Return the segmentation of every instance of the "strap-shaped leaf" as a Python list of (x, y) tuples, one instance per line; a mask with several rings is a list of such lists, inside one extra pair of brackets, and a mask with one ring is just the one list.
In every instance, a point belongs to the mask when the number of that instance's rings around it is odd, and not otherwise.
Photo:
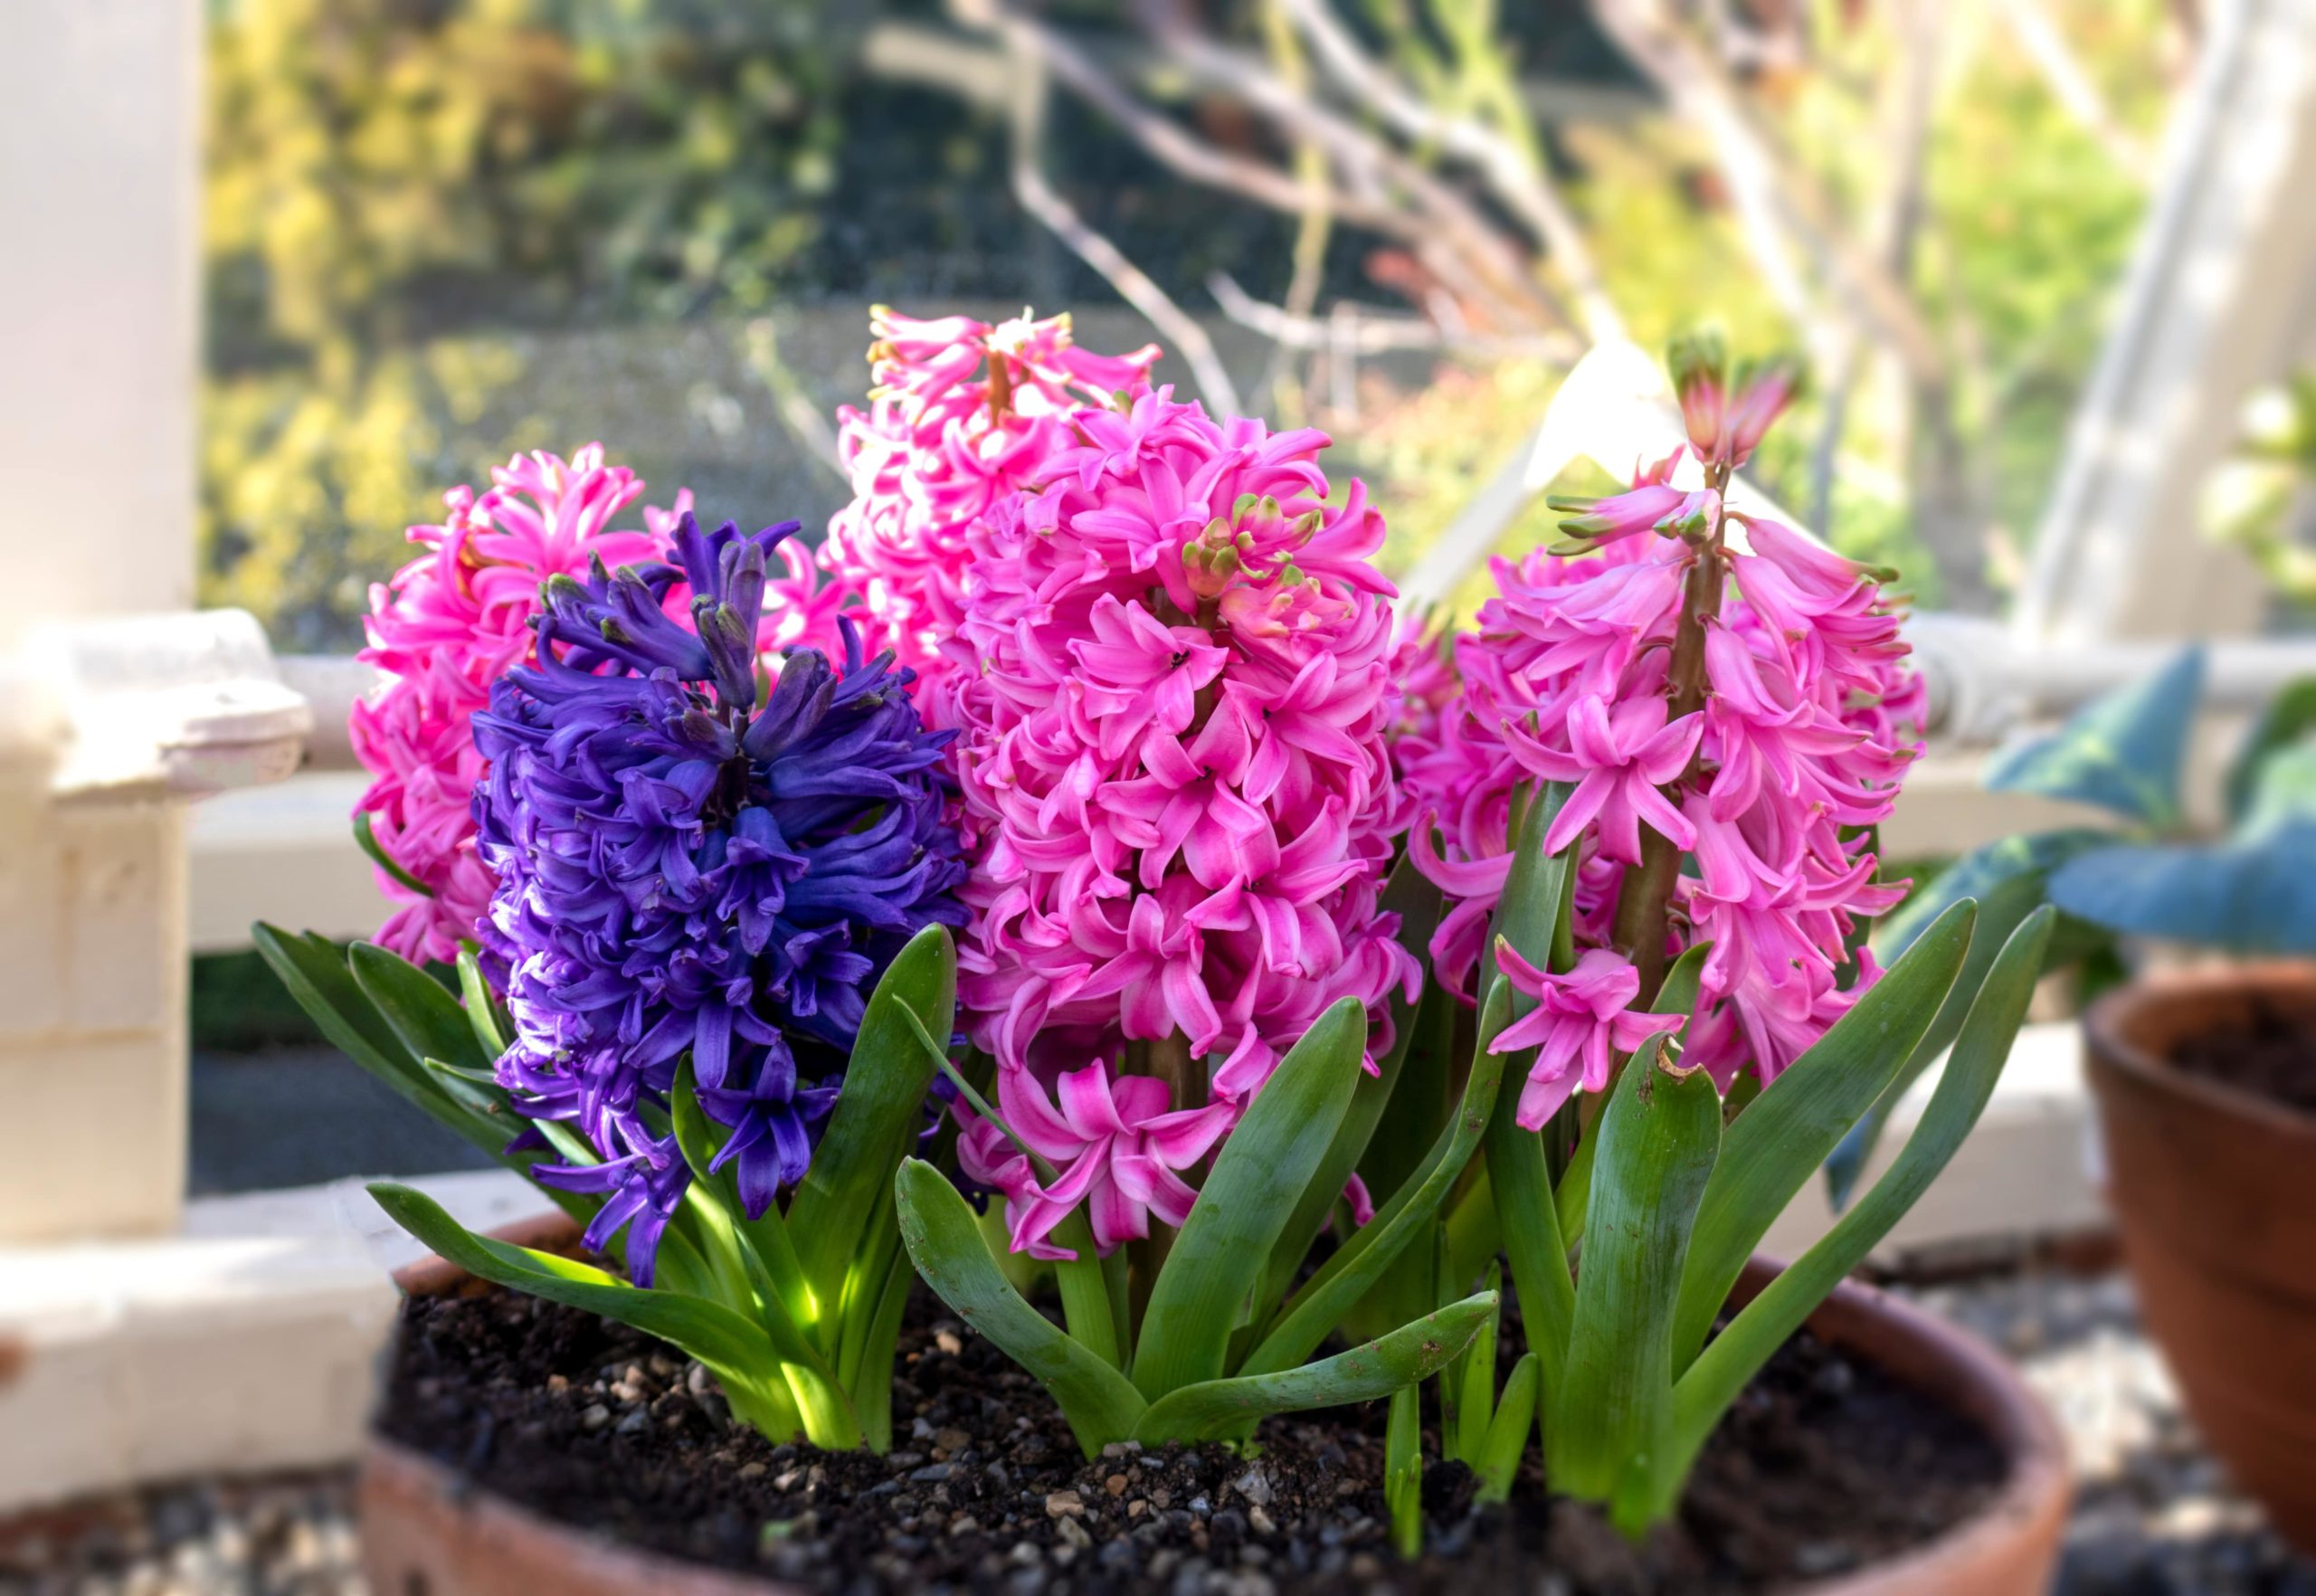
[(2179, 815), (2178, 787), (2184, 754), (2202, 690), (2205, 654), (2200, 645), (2187, 648), (2161, 670), (2093, 700), (2056, 730), (1998, 754), (1989, 764), (1984, 783), (1990, 790), (2024, 792), (2094, 804), (2155, 829), (2170, 825)]
[[(1459, 1387), (1452, 1423), (1442, 1405), (1442, 1450), (1476, 1469), (1480, 1464), (1494, 1416), (1500, 1316), (1485, 1323), (1471, 1344), (1442, 1377), (1440, 1389), (1444, 1399), (1450, 1387)], [(1501, 1297), (1501, 1265), (1492, 1260), (1484, 1288)]]
[(1625, 1068), (1595, 1133), (1599, 1138), (1566, 1358), (1559, 1386), (1550, 1390), (1551, 1419), (1546, 1430), (1547, 1467), (1556, 1488), (1584, 1500), (1608, 1500), (1631, 1458), (1658, 1455), (1671, 1432), (1672, 1317), (1696, 1209), (1712, 1170), (1722, 1126), (1720, 1099), (1712, 1080), (1701, 1069), (1676, 1075), (1658, 1066), (1661, 1041), (1651, 1041)]
[(1867, 1111), (1911, 1055), (1947, 999), (1971, 940), (1976, 907), (1967, 901), (1953, 906), (1832, 1026), (1730, 1126), (1700, 1206), (1682, 1283), (1674, 1334), (1674, 1370), (1684, 1371), (1702, 1345), (1726, 1296), (1760, 1240), (1861, 1115)]
[(1420, 1554), (1422, 1538), (1419, 1386), (1410, 1384), (1391, 1393), (1387, 1421), (1384, 1478), (1385, 1501), (1391, 1522), (1394, 1544), (1401, 1559), (1412, 1560)]
[(348, 1054), (370, 1074), (414, 1102), (432, 1090), (415, 1057), (403, 1043), (350, 975), (344, 949), (318, 936), (295, 935), (261, 921), (250, 928), (253, 945), (276, 976), (331, 1042)]
[[(1561, 1233), (1565, 1237), (1581, 1237), (1588, 1214), (1590, 1182), (1599, 1138), (1595, 1135), (1581, 1137), (1555, 1189), (1556, 1210)], [(1700, 942), (1686, 949), (1668, 970), (1649, 1012), (1659, 1014), (1678, 1014), (1685, 1018), (1694, 1013), (1701, 986), (1703, 967), (1713, 948), (1710, 942)]]
[(1277, 1065), (1224, 1144), (1153, 1286), (1139, 1330), (1133, 1369), (1134, 1384), (1149, 1400), (1222, 1375), (1232, 1330), (1266, 1268), (1271, 1248), (1334, 1136), (1362, 1070), (1367, 1018), (1359, 1002), (1347, 998), (1330, 1007)]
[(615, 1320), (668, 1342), (719, 1370), (730, 1369), (760, 1380), (778, 1380), (777, 1359), (767, 1338), (752, 1321), (718, 1304), (664, 1289), (639, 1289), (589, 1264), (472, 1234), (425, 1193), (394, 1183), (370, 1183), (367, 1190), (391, 1219), (440, 1256), (479, 1278), (509, 1288)]
[[(1982, 886), (1974, 895), (1978, 911), (1967, 957), (1936, 1019), (1875, 1104), (1843, 1139), (1827, 1161), (1827, 1193), (1837, 1212), (1846, 1206), (1870, 1163), (1888, 1119), (1921, 1075), (1951, 1047), (1997, 955), (2025, 918), (2047, 900), (2047, 869), (2085, 848), (2104, 845), (2105, 836), (2091, 831), (2069, 831), (2008, 840), (1998, 860), (1984, 850), (1952, 867), (1948, 875), (1964, 871)], [(1970, 868), (1971, 860), (1988, 857), (1984, 869)], [(1887, 962), (1903, 956), (1884, 952)], [(1947, 885), (1942, 875), (1932, 889)]]
[(2047, 907), (2037, 911), (2009, 937), (1980, 988), (1922, 1119), (1890, 1169), (1837, 1223), (1752, 1300), (1704, 1349), (1675, 1387), (1672, 1445), (1662, 1452), (1650, 1487), (1649, 1512), (1659, 1516), (1676, 1500), (1690, 1465), (1727, 1408), (1763, 1365), (1848, 1272), (1861, 1262), (1934, 1180), (1977, 1123), (1993, 1090), (2031, 998), (2056, 915)]
[[(1241, 1366), (1242, 1374), (1259, 1374), (1294, 1367), (1317, 1347), (1410, 1244), (1434, 1229), (1438, 1210), (1467, 1164), (1493, 1114), (1499, 1093), (1504, 1059), (1483, 1050), (1476, 1057), (1458, 1110), (1410, 1183), (1387, 1201), (1367, 1225), (1353, 1232), (1286, 1304), (1284, 1312)], [(1482, 1023), (1483, 1033), (1492, 1036), (1503, 1028), (1508, 1010), (1509, 984), (1499, 979), (1491, 991)]]
[(432, 1058), (467, 1069), (489, 1070), (496, 1061), (496, 1055), (485, 1052), (458, 999), (430, 975), (393, 953), (371, 944), (356, 942), (348, 949), (348, 967), (354, 979), (411, 1054), (421, 1059)]
[(376, 867), (400, 886), (429, 898), (435, 897), (434, 891), (386, 853), (375, 837), (370, 812), (366, 810), (355, 812), (352, 824), (353, 833), (357, 845)]
[(1130, 1439), (1146, 1406), (1142, 1396), (1119, 1371), (1076, 1343), (1027, 1303), (1006, 1279), (979, 1232), (972, 1210), (948, 1180), (930, 1164), (914, 1158), (904, 1161), (895, 1181), (901, 1238), (918, 1273), (952, 1309), (1044, 1386), (1059, 1406), (1087, 1457), (1096, 1457), (1104, 1445)]
[(504, 1054), (508, 1046), (508, 1022), (480, 967), (476, 951), (471, 945), (462, 946), (456, 962), (462, 1005), (479, 1045), (494, 1061)]
[(832, 1352), (840, 1332), (836, 1318), (846, 1278), (896, 1165), (911, 1146), (922, 1123), (923, 1105), (937, 1066), (916, 1040), (920, 1028), (935, 1038), (947, 1038), (954, 1021), (956, 972), (955, 951), (947, 928), (935, 923), (916, 935), (888, 967), (869, 998), (834, 1111), (788, 1209), (787, 1229), (817, 1311), (815, 1340)]
[(1500, 1504), (1507, 1500), (1529, 1433), (1535, 1422), (1540, 1387), (1541, 1370), (1537, 1354), (1533, 1352), (1523, 1354), (1508, 1378), (1484, 1440), (1476, 1467), (1479, 1501)]
[[(441, 1125), (508, 1167), (527, 1173), (525, 1162), (506, 1157), (504, 1150), (515, 1129), (508, 1122), (479, 1114), (450, 1096), (443, 1079), (413, 1055), (351, 974), (344, 950), (318, 936), (295, 936), (261, 922), (252, 927), (252, 941), (267, 964), (326, 1037), (368, 1073)], [(584, 1219), (599, 1204), (572, 1193), (555, 1193), (558, 1204)]]
[[(1377, 1062), (1378, 1076), (1360, 1078), (1334, 1141), (1273, 1249), (1260, 1298), (1263, 1302), (1277, 1301), (1292, 1281), (1353, 1172), (1357, 1170), (1388, 1105), (1391, 1105), (1418, 1031), (1418, 1005), (1431, 997), (1429, 981), (1414, 1003), (1395, 990), (1388, 1002), (1393, 1044)], [(1380, 900), (1380, 912), (1400, 916), (1399, 942), (1421, 960), (1440, 914), (1443, 896), (1416, 870), (1410, 856), (1403, 856), (1391, 873)], [(1380, 1192), (1387, 1197), (1396, 1186)]]
[(1416, 1320), (1383, 1336), (1331, 1358), (1284, 1372), (1206, 1382), (1180, 1388), (1148, 1406), (1132, 1437), (1150, 1446), (1172, 1441), (1201, 1441), (1245, 1432), (1262, 1418), (1279, 1412), (1304, 1411), (1375, 1400), (1433, 1374), (1464, 1349), (1497, 1309), (1494, 1294), (1482, 1292)]
[(832, 1412), (831, 1392), (840, 1382), (831, 1363), (804, 1332), (801, 1276), (779, 1277), (755, 1248), (745, 1227), (730, 1175), (712, 1171), (712, 1162), (725, 1137), (698, 1102), (689, 1056), (679, 1064), (669, 1098), (670, 1120), (679, 1149), (695, 1178), (684, 1196), (684, 1213), (728, 1306), (749, 1312), (762, 1325), (782, 1360), (808, 1370), (824, 1390), (798, 1389), (797, 1394), (816, 1438), (851, 1423), (849, 1414), (840, 1419)]
[[(1534, 1052), (1515, 1055), (1506, 1065), (1512, 1088), (1500, 1091), (1485, 1140), (1488, 1175), (1503, 1240), (1530, 1338), (1543, 1355), (1542, 1379), (1547, 1394), (1556, 1388), (1573, 1311), (1574, 1289), (1552, 1181), (1540, 1134), (1516, 1126), (1517, 1103)], [(1539, 968), (1546, 967), (1561, 936), (1561, 917), (1568, 888), (1569, 860), (1543, 853), (1542, 839), (1571, 789), (1564, 784), (1551, 784), (1527, 806), (1517, 838), (1514, 857), (1481, 960), (1482, 981), (1495, 979), (1495, 942), (1499, 936)], [(1511, 1009), (1515, 1018), (1533, 1004), (1516, 994)]]
[(916, 1274), (905, 1249), (897, 1245), (887, 1268), (884, 1284), (863, 1344), (863, 1351), (850, 1392), (865, 1444), (880, 1456), (891, 1448), (891, 1396), (897, 1334)]

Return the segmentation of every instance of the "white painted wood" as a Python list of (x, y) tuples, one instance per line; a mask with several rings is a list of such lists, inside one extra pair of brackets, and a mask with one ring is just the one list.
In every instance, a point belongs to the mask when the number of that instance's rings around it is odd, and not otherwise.
[(0, 529), (13, 597), (0, 613), (0, 1095), (10, 1113), (10, 1153), (0, 1164), (0, 1240), (168, 1231), (184, 1199), (185, 1126), (185, 852), (177, 807), (141, 799), (85, 811), (52, 803), (49, 783), (96, 734), (68, 742), (74, 706), (24, 650), (37, 625), (189, 610), (193, 599), (194, 413), (197, 357), (201, 8), (194, 0), (8, 0), (0, 58), (0, 214), (8, 220), (0, 265)]
[[(353, 1457), (373, 1401), (375, 1360), (391, 1325), (396, 1297), (387, 1274), (422, 1250), (387, 1220), (356, 1180), (324, 1186), (193, 1202), (175, 1235), (138, 1241), (0, 1249), (0, 1360), (14, 1371), (0, 1386), (0, 1514), (151, 1479), (220, 1473), (247, 1473), (339, 1463)], [(490, 1229), (545, 1210), (546, 1201), (516, 1175), (494, 1172), (431, 1176), (416, 1182), (470, 1228)]]
[(372, 936), (394, 907), (376, 887), (374, 870), (351, 837), (350, 813), (370, 778), (359, 771), (308, 771), (277, 785), (223, 794), (198, 806), (190, 816), (192, 898), (188, 935), (195, 953), (230, 952), (250, 946), (249, 926), (257, 920), (343, 939)]

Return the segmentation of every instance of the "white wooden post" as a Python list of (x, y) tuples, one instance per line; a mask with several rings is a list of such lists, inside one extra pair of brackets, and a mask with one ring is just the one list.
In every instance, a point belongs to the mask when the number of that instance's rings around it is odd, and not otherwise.
[(32, 686), (44, 667), (24, 649), (34, 627), (64, 618), (188, 610), (194, 595), (194, 410), (197, 353), (201, 8), (195, 0), (9, 0), (0, 63), (0, 537), (7, 582), (0, 595), (0, 1091), (12, 1129), (0, 1170), (0, 1240), (160, 1231), (176, 1221), (185, 1183), (185, 850), (180, 805), (156, 795), (81, 803), (59, 803), (49, 788), (54, 765), (68, 755)]

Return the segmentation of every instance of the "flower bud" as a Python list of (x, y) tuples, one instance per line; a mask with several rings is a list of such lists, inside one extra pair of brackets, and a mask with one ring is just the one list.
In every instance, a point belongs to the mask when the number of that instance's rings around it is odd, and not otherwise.
[(1682, 412), (1687, 439), (1702, 461), (1720, 464), (1728, 410), (1728, 363), (1725, 347), (1718, 333), (1704, 330), (1676, 337), (1668, 351), (1668, 363)]
[(1728, 465), (1742, 467), (1780, 415), (1800, 393), (1803, 374), (1799, 360), (1785, 355), (1757, 362), (1747, 362), (1740, 366), (1733, 385), (1734, 393), (1726, 419)]

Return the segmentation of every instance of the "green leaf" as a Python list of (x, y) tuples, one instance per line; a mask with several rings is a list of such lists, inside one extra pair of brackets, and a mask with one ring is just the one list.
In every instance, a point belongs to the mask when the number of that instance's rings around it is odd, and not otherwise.
[[(1978, 914), (1968, 956), (1934, 1022), (1875, 1103), (1837, 1145), (1827, 1163), (1827, 1193), (1836, 1212), (1846, 1206), (1869, 1164), (1885, 1124), (1917, 1079), (1951, 1046), (1992, 962), (2013, 931), (2046, 899), (2048, 869), (2088, 847), (2104, 846), (2109, 840), (2105, 833), (2081, 829), (2012, 839), (1968, 857), (1933, 884), (1933, 891), (1946, 888), (1948, 878), (1983, 860), (1984, 867), (1971, 869), (1966, 885), (1974, 886)], [(1894, 939), (1884, 948), (1885, 964), (1903, 956), (1903, 945)]]
[(2230, 821), (2240, 823), (2249, 816), (2261, 784), (2261, 773), (2272, 755), (2307, 740), (2316, 730), (2316, 676), (2290, 681), (2267, 703), (2229, 769), (2226, 787)]
[(734, 1371), (758, 1382), (779, 1379), (778, 1361), (768, 1341), (752, 1321), (718, 1304), (664, 1289), (641, 1290), (589, 1264), (474, 1235), (424, 1193), (399, 1183), (380, 1182), (366, 1188), (391, 1219), (440, 1256), (480, 1278), (535, 1297), (611, 1318), (674, 1344), (719, 1372)]
[(461, 1068), (489, 1071), (497, 1057), (484, 1050), (459, 1000), (430, 975), (393, 953), (367, 943), (356, 942), (348, 950), (347, 960), (352, 977), (411, 1054), (420, 1059), (433, 1058)]
[(413, 1054), (355, 983), (347, 968), (346, 950), (317, 936), (296, 936), (262, 921), (251, 926), (252, 943), (275, 975), (328, 1039), (375, 1077), (414, 1101), (434, 1089)]
[(463, 1008), (479, 1045), (494, 1061), (506, 1052), (508, 1021), (479, 966), (476, 950), (471, 946), (462, 946), (456, 961)]
[(1498, 1504), (1507, 1501), (1529, 1431), (1535, 1421), (1540, 1388), (1541, 1368), (1536, 1353), (1523, 1354), (1508, 1378), (1482, 1446), (1476, 1469), (1479, 1482), (1477, 1495), (1481, 1502)]
[[(1543, 838), (1572, 790), (1567, 784), (1548, 784), (1537, 798), (1527, 805), (1516, 835), (1514, 861), (1482, 950), (1476, 991), (1485, 992), (1496, 974), (1495, 944), (1500, 936), (1537, 968), (1554, 968), (1554, 954), (1566, 938), (1563, 907), (1571, 885), (1567, 858), (1543, 852)], [(1530, 1000), (1515, 998), (1514, 1018), (1525, 1012)]]
[[(1418, 1029), (1418, 1005), (1432, 997), (1429, 982), (1413, 1004), (1394, 990), (1388, 1007), (1394, 1043), (1377, 1062), (1379, 1074), (1372, 1078), (1362, 1073), (1333, 1143), (1273, 1248), (1260, 1297), (1273, 1302), (1286, 1292), (1353, 1173), (1358, 1169), (1387, 1106), (1395, 1104), (1395, 1093)], [(1379, 911), (1400, 917), (1400, 942), (1420, 958), (1442, 909), (1442, 894), (1415, 869), (1410, 857), (1403, 856), (1385, 885)]]
[(897, 1245), (887, 1268), (883, 1286), (864, 1342), (859, 1368), (849, 1391), (866, 1446), (880, 1456), (891, 1448), (891, 1400), (894, 1362), (898, 1331), (916, 1275), (906, 1250)]
[[(1432, 1229), (1439, 1207), (1465, 1169), (1489, 1121), (1498, 1097), (1504, 1059), (1483, 1050), (1476, 1057), (1458, 1110), (1412, 1180), (1379, 1208), (1369, 1224), (1353, 1232), (1284, 1306), (1276, 1322), (1243, 1363), (1241, 1373), (1254, 1375), (1293, 1367), (1316, 1348), (1410, 1245)], [(1500, 979), (1492, 989), (1482, 1022), (1483, 1034), (1492, 1035), (1502, 1029), (1508, 1008), (1509, 984)]]
[(1384, 1488), (1395, 1547), (1402, 1560), (1412, 1560), (1419, 1555), (1422, 1542), (1419, 1387), (1410, 1383), (1391, 1393), (1387, 1421)]
[(1206, 1382), (1180, 1388), (1150, 1405), (1133, 1434), (1146, 1445), (1208, 1440), (1245, 1432), (1262, 1418), (1279, 1412), (1312, 1410), (1373, 1400), (1429, 1377), (1464, 1349), (1497, 1308), (1492, 1293), (1480, 1293), (1416, 1320), (1383, 1336), (1331, 1358), (1284, 1372)]
[(2117, 844), (2081, 854), (2052, 872), (2050, 899), (2066, 912), (2112, 931), (2250, 954), (2316, 952), (2316, 879), (2308, 868), (2316, 852), (2316, 746), (2273, 754), (2264, 764), (2245, 819), (2234, 834), (2218, 843)]
[(849, 1272), (897, 1164), (913, 1145), (921, 1124), (924, 1102), (937, 1066), (919, 1045), (917, 1031), (945, 1039), (954, 1024), (956, 973), (955, 950), (946, 927), (935, 924), (919, 932), (894, 959), (869, 998), (833, 1114), (788, 1208), (787, 1227), (812, 1302), (806, 1321), (819, 1344), (833, 1352), (842, 1332), (838, 1310)]
[[(1581, 1236), (1588, 1214), (1590, 1183), (1599, 1137), (1594, 1135), (1581, 1137), (1555, 1190), (1555, 1204), (1561, 1236)], [(1648, 1012), (1659, 1014), (1677, 1014), (1686, 1018), (1694, 1012), (1701, 985), (1703, 966), (1711, 954), (1712, 943), (1700, 942), (1686, 949), (1669, 969)]]
[(436, 896), (435, 892), (388, 855), (375, 838), (369, 811), (356, 811), (353, 818), (353, 833), (359, 848), (375, 866), (401, 886), (431, 899)]
[(1661, 1042), (1651, 1042), (1624, 1069), (1594, 1134), (1600, 1136), (1564, 1369), (1557, 1389), (1550, 1389), (1551, 1418), (1546, 1427), (1547, 1468), (1555, 1488), (1584, 1500), (1609, 1501), (1628, 1468), (1661, 1454), (1672, 1438), (1672, 1317), (1696, 1210), (1712, 1170), (1722, 1128), (1720, 1099), (1712, 1080), (1701, 1070), (1676, 1075), (1658, 1066)]
[(1675, 1387), (1672, 1444), (1658, 1458), (1647, 1504), (1651, 1517), (1669, 1514), (1693, 1461), (1723, 1413), (1754, 1375), (1848, 1272), (1865, 1259), (1944, 1168), (1982, 1115), (2026, 1012), (2055, 921), (2055, 910), (2040, 908), (2010, 936), (1979, 991), (1935, 1090), (1913, 1135), (1884, 1176), (1830, 1230), (1765, 1288), (1704, 1349)]
[(972, 1210), (945, 1177), (927, 1163), (905, 1159), (895, 1180), (900, 1232), (911, 1260), (928, 1286), (964, 1321), (988, 1338), (1052, 1394), (1087, 1458), (1096, 1456), (1104, 1445), (1130, 1439), (1147, 1405), (1131, 1382), (1115, 1368), (1075, 1342), (1028, 1304), (1005, 1278), (979, 1232)]
[[(252, 927), (252, 939), (261, 956), (327, 1039), (369, 1074), (424, 1113), (508, 1167), (527, 1173), (524, 1161), (508, 1158), (503, 1150), (514, 1133), (511, 1124), (479, 1114), (449, 1095), (444, 1080), (413, 1055), (348, 972), (346, 951), (318, 936), (296, 936), (261, 922)], [(584, 1219), (599, 1205), (576, 1194), (554, 1193), (561, 1207)]]
[[(1453, 1445), (1452, 1456), (1476, 1468), (1479, 1466), (1493, 1418), (1499, 1320), (1491, 1318), (1445, 1378), (1461, 1383), (1457, 1422), (1451, 1427), (1442, 1414), (1442, 1450)], [(1492, 1260), (1485, 1289), (1500, 1296), (1501, 1266)], [(1448, 1431), (1452, 1428), (1456, 1432), (1451, 1440)]]
[(1054, 1245), (1075, 1253), (1074, 1259), (1054, 1260), (1055, 1281), (1063, 1303), (1065, 1322), (1073, 1338), (1113, 1367), (1126, 1367), (1113, 1308), (1108, 1271), (1097, 1253), (1083, 1204), (1072, 1211), (1053, 1233)]
[(1968, 900), (1949, 909), (1865, 993), (1729, 1126), (1700, 1206), (1682, 1282), (1674, 1335), (1674, 1369), (1684, 1371), (1702, 1345), (1732, 1286), (1767, 1230), (1909, 1059), (1946, 1001), (1971, 942), (1977, 910)]
[(1334, 1137), (1361, 1072), (1367, 1021), (1359, 1002), (1346, 998), (1330, 1007), (1283, 1059), (1226, 1140), (1153, 1287), (1137, 1336), (1134, 1383), (1150, 1400), (1222, 1374), (1230, 1335), (1267, 1267), (1272, 1246)]
[[(1556, 1388), (1573, 1310), (1574, 1288), (1541, 1134), (1516, 1125), (1517, 1104), (1534, 1051), (1519, 1053), (1506, 1064), (1511, 1088), (1500, 1090), (1485, 1140), (1488, 1175), (1504, 1249), (1533, 1345), (1543, 1354), (1542, 1379), (1547, 1396)], [(1514, 860), (1481, 958), (1482, 981), (1495, 979), (1495, 941), (1500, 936), (1537, 967), (1546, 967), (1562, 936), (1563, 907), (1570, 888), (1569, 860), (1543, 853), (1542, 838), (1571, 790), (1562, 783), (1547, 785), (1522, 817)], [(1533, 1004), (1514, 993), (1510, 1011), (1515, 1018)], [(1477, 1043), (1485, 1052), (1492, 1032)]]
[(2179, 818), (2178, 788), (2183, 758), (2202, 691), (2205, 655), (2200, 645), (2186, 649), (2160, 671), (2092, 700), (2058, 729), (1998, 754), (1988, 766), (1984, 783), (1989, 790), (2023, 792), (2100, 806), (2154, 829), (2170, 826)]

